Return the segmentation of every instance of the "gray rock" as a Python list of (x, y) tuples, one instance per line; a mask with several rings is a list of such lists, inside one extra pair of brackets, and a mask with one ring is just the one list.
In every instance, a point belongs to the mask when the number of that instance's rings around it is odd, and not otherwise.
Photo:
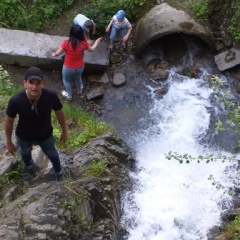
[(165, 94), (166, 92), (165, 88), (163, 87), (157, 89), (153, 92), (159, 95), (161, 94)]
[(215, 56), (215, 63), (216, 63), (219, 70), (219, 71), (223, 71), (231, 68), (235, 66), (240, 64), (240, 50), (236, 49), (237, 48), (233, 48), (229, 50), (219, 54)]
[(124, 85), (126, 81), (125, 78), (125, 76), (121, 73), (115, 73), (113, 79), (113, 85), (118, 87)]
[[(9, 240), (36, 239), (60, 239), (64, 240), (75, 239), (89, 240), (96, 239), (106, 239), (119, 240), (119, 225), (121, 213), (121, 208), (119, 192), (129, 186), (130, 178), (127, 169), (135, 163), (125, 143), (116, 135), (110, 132), (108, 132), (92, 140), (83, 147), (72, 153), (72, 156), (68, 157), (61, 153), (60, 156), (62, 162), (64, 162), (64, 168), (70, 169), (70, 173), (62, 182), (53, 181), (47, 182), (42, 182), (40, 176), (37, 182), (36, 186), (32, 186), (21, 196), (5, 206), (2, 213), (4, 217), (0, 219), (0, 239)], [(106, 167), (103, 175), (97, 177), (93, 174), (89, 174), (89, 167), (93, 161), (99, 161), (103, 159), (106, 163)], [(41, 159), (41, 152), (36, 148), (34, 154), (35, 159)], [(29, 182), (30, 186), (33, 183)]]
[(102, 98), (104, 94), (104, 89), (102, 87), (98, 87), (96, 88), (95, 88), (86, 93), (86, 96), (87, 100), (91, 100), (99, 98)]
[(168, 77), (168, 72), (166, 70), (158, 69), (151, 75), (151, 79), (156, 80), (166, 80)]
[(0, 175), (2, 175), (12, 170), (13, 167), (17, 165), (18, 161), (15, 157), (11, 157), (3, 156), (2, 157), (0, 160)]

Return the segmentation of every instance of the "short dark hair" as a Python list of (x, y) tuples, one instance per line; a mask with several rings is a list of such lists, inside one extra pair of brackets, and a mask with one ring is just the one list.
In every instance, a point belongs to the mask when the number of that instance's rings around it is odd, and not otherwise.
[(86, 20), (84, 24), (85, 27), (89, 29), (92, 29), (93, 27), (93, 22), (90, 20)]

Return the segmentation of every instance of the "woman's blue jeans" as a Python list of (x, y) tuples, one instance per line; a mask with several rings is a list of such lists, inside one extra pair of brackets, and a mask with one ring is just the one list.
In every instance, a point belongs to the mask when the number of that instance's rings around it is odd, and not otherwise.
[(126, 27), (120, 28), (116, 28), (113, 24), (111, 27), (110, 40), (115, 40), (117, 34), (121, 37), (119, 38), (123, 38), (126, 34), (127, 27), (126, 29)]
[(54, 169), (55, 173), (57, 173), (61, 172), (62, 169), (58, 152), (55, 146), (55, 140), (52, 134), (48, 139), (41, 141), (28, 141), (22, 140), (16, 136), (17, 144), (19, 146), (20, 150), (21, 157), (26, 167), (32, 165), (33, 161), (31, 152), (32, 150), (33, 145), (39, 145), (44, 153), (50, 160)]
[(84, 66), (83, 66), (79, 68), (74, 69), (68, 68), (64, 65), (63, 64), (62, 73), (63, 81), (64, 85), (69, 97), (72, 97), (72, 93), (71, 80), (73, 78), (75, 79), (75, 83), (77, 87), (78, 92), (82, 92), (82, 87), (83, 89), (82, 82), (82, 76), (81, 78), (84, 68)]

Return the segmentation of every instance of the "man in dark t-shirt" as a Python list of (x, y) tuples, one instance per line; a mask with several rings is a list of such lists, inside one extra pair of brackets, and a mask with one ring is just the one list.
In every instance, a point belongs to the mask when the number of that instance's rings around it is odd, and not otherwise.
[(51, 111), (54, 110), (58, 121), (62, 129), (60, 140), (63, 144), (67, 139), (66, 122), (62, 104), (59, 99), (56, 93), (52, 90), (44, 88), (44, 84), (42, 72), (38, 67), (30, 67), (26, 73), (24, 83), (25, 90), (17, 92), (9, 101), (6, 113), (5, 123), (6, 145), (9, 152), (13, 154), (16, 152), (16, 148), (12, 141), (13, 124), (16, 116), (19, 115), (16, 131), (16, 137), (17, 143), (20, 148), (21, 157), (23, 161), (23, 172), (26, 176), (36, 167), (36, 163), (33, 161), (31, 153), (33, 145), (39, 145), (43, 151), (48, 157), (52, 164), (52, 169), (58, 179), (63, 174), (58, 152), (55, 146), (55, 140), (53, 136), (53, 129), (51, 121)]

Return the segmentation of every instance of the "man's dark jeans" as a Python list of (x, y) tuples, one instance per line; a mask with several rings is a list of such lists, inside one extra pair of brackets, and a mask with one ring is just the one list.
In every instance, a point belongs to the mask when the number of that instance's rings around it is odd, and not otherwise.
[(28, 141), (22, 140), (16, 136), (17, 142), (18, 147), (19, 145), (21, 157), (26, 167), (32, 165), (33, 161), (31, 152), (32, 150), (33, 145), (39, 145), (44, 153), (50, 160), (54, 169), (55, 173), (57, 173), (61, 172), (62, 169), (58, 152), (55, 146), (55, 140), (52, 134), (48, 139), (41, 141)]

